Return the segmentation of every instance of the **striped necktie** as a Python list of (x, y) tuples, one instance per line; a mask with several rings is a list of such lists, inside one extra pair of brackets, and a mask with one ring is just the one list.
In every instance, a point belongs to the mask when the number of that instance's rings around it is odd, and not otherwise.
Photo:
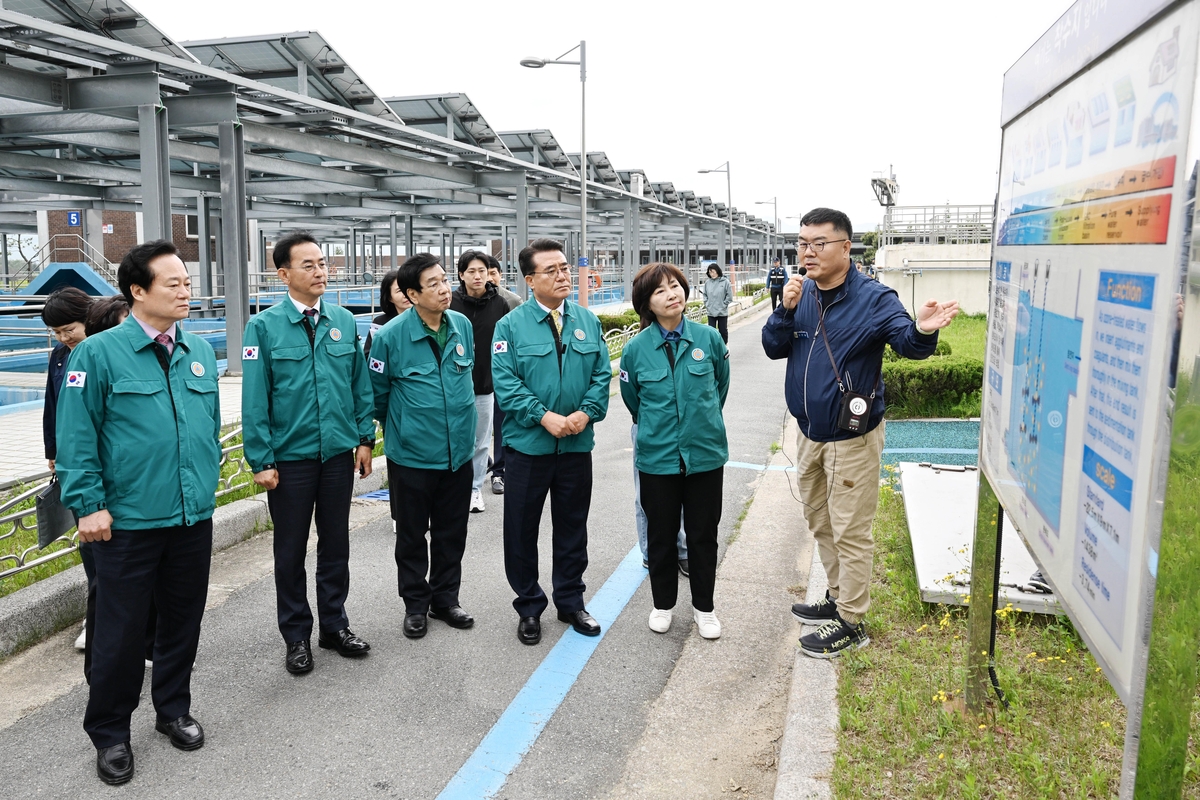
[(164, 347), (164, 348), (169, 356), (173, 353), (174, 343), (170, 336), (165, 333), (160, 333), (155, 337), (155, 341)]

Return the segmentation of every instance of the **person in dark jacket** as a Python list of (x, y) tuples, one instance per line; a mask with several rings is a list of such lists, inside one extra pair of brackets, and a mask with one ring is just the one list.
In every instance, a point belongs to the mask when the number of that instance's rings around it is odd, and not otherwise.
[[(63, 381), (70, 352), (87, 337), (86, 320), (93, 298), (78, 288), (67, 286), (54, 291), (46, 298), (40, 318), (52, 331), (58, 343), (51, 352), (49, 359), (43, 409), (43, 430), (44, 450), (50, 472), (54, 474), (57, 451), (56, 426), (57, 401)], [(90, 548), (85, 543), (81, 543), (80, 554), (89, 583), (94, 579), (95, 569)], [(83, 631), (75, 641), (75, 648), (84, 650), (86, 642), (86, 620)]]
[[(493, 433), (492, 460), (489, 466), (492, 493), (498, 495), (504, 494), (505, 457), (501, 439), (504, 417), (504, 413), (497, 400), (493, 402)], [(498, 258), (488, 255), (489, 282), (496, 285), (499, 293), (505, 300), (510, 311), (518, 307), (523, 301), (519, 295), (505, 288), (501, 266)]]
[(773, 268), (769, 271), (767, 282), (772, 304), (772, 310), (778, 307), (781, 301), (783, 288), (788, 279), (787, 271), (781, 264), (780, 260), (776, 258), (773, 263)]
[(409, 300), (399, 289), (397, 283), (398, 270), (391, 270), (381, 278), (379, 301), (381, 313), (372, 319), (371, 326), (364, 344), (364, 357), (369, 358), (370, 349), (374, 335), (382, 327), (404, 311), (411, 307)]
[(509, 305), (499, 293), (497, 285), (489, 281), (489, 263), (487, 254), (467, 249), (460, 257), (457, 266), (460, 286), (452, 293), (450, 309), (466, 316), (472, 325), (475, 348), (473, 379), (477, 420), (472, 464), (473, 478), (471, 500), (471, 512), (485, 511), (482, 489), (486, 473), (493, 419), (494, 394), (491, 367), (491, 343), (496, 323), (509, 312)]
[(816, 632), (799, 638), (801, 651), (812, 657), (829, 658), (869, 643), (862, 620), (868, 609), (873, 554), (872, 521), (877, 507), (880, 460), (884, 442), (882, 364), (886, 344), (903, 357), (922, 359), (934, 354), (938, 330), (947, 326), (958, 312), (958, 303), (930, 300), (918, 309), (916, 322), (907, 313), (895, 291), (851, 268), (851, 222), (843, 212), (819, 207), (802, 217), (798, 242), (799, 256), (809, 279), (795, 274), (785, 287), (781, 304), (768, 319), (762, 331), (763, 348), (770, 359), (787, 359), (785, 392), (788, 408), (798, 422), (800, 434), (796, 470), (807, 522), (819, 547), (830, 586), (825, 598), (813, 604), (794, 604), (793, 615), (803, 623), (820, 626)]

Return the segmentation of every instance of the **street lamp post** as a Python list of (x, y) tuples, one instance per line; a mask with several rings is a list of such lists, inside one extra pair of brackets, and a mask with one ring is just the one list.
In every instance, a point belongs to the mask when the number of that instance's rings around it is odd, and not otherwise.
[(729, 221), (729, 254), (732, 258), (734, 244), (733, 237), (733, 218), (731, 188), (731, 171), (730, 162), (728, 161), (718, 168), (701, 170), (697, 171), (701, 174), (722, 172), (726, 174), (727, 178), (727, 210)]
[[(586, 40), (581, 40), (579, 44), (554, 59), (525, 58), (520, 61), (521, 65), (528, 68), (541, 68), (548, 64), (578, 65), (580, 69), (581, 93), (581, 120), (580, 175), (581, 203), (580, 218), (581, 230), (579, 244), (578, 266), (580, 270), (579, 292), (580, 304), (584, 307), (588, 307), (588, 287), (589, 277), (587, 273), (588, 262), (587, 235), (587, 174), (586, 121)], [(564, 60), (564, 57), (577, 50), (580, 54), (578, 61)]]
[[(775, 258), (775, 242), (777, 237), (779, 225), (777, 202), (777, 197), (773, 197), (772, 201), (755, 201), (755, 204), (769, 204), (773, 205), (773, 228), (769, 236), (772, 258)], [(782, 256), (781, 258), (781, 266), (782, 264)]]

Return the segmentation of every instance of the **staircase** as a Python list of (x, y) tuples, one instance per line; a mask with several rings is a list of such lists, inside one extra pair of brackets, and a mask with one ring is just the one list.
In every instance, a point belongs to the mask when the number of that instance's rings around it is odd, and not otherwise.
[(56, 234), (49, 239), (26, 264), (15, 272), (10, 279), (10, 286), (17, 287), (28, 285), (44, 269), (52, 264), (67, 263), (84, 263), (114, 288), (118, 285), (116, 265), (106, 259), (103, 254), (78, 234)]

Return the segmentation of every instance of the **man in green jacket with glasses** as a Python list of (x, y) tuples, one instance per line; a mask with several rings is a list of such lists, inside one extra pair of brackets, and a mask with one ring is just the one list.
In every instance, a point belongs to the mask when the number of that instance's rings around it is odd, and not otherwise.
[(212, 544), (212, 517), (219, 474), (221, 421), (215, 356), (209, 343), (178, 326), (189, 314), (190, 278), (171, 241), (156, 240), (133, 247), (118, 267), (118, 285), (133, 311), (123, 324), (82, 341), (74, 350), (59, 398), (57, 417), (58, 447), (56, 465), (64, 504), (78, 516), (79, 540), (90, 543), (96, 568), (91, 631), (90, 692), (83, 725), (97, 750), (97, 774), (110, 786), (128, 782), (135, 772), (130, 737), (132, 711), (138, 706), (144, 675), (145, 626), (152, 597), (158, 609), (158, 624), (153, 653), (152, 697), (157, 719), (155, 727), (179, 750), (194, 750), (204, 745), (204, 731), (191, 715), (190, 681), (207, 593)]
[(559, 241), (538, 238), (519, 253), (519, 266), (533, 297), (498, 321), (491, 346), (494, 390), (505, 415), (502, 434), (507, 464), (504, 519), (505, 571), (517, 598), (512, 602), (519, 616), (518, 641), (535, 646), (541, 639), (540, 617), (549, 602), (538, 581), (538, 534), (546, 496), (551, 496), (553, 523), (553, 597), (558, 617), (583, 635), (596, 636), (601, 627), (585, 608), (583, 575), (587, 566), (587, 523), (592, 487), (593, 425), (606, 416), (612, 375), (608, 350), (602, 337), (600, 322), (592, 312), (567, 300), (572, 288), (571, 272)]
[(288, 289), (285, 297), (253, 318), (244, 333), (242, 401), (244, 452), (257, 484), (268, 490), (268, 503), (274, 526), (273, 542), (278, 626), (286, 645), (285, 669), (295, 675), (314, 669), (310, 640), (314, 620), (307, 598), (305, 562), (309, 532), (315, 511), (318, 541), (316, 575), (320, 646), (346, 657), (364, 656), (370, 645), (350, 630), (345, 607), (349, 586), (349, 515), (355, 471), (363, 478), (370, 474), (375, 433), (371, 386), (353, 314), (323, 300), (328, 270), (323, 252), (312, 234), (296, 231), (276, 241), (272, 256), (280, 279)]
[(412, 308), (375, 333), (368, 366), (374, 389), (376, 418), (384, 424), (391, 509), (397, 532), (395, 552), (398, 573), (398, 591), (405, 604), (404, 635), (412, 640), (427, 633), (427, 615), (456, 628), (470, 628), (475, 621), (460, 605), (461, 564), (466, 542), (472, 485), (477, 413), (472, 373), (475, 359), (472, 325), (464, 315), (450, 310), (451, 290), (438, 256), (422, 252), (409, 258), (398, 270), (397, 284), (412, 303)]

